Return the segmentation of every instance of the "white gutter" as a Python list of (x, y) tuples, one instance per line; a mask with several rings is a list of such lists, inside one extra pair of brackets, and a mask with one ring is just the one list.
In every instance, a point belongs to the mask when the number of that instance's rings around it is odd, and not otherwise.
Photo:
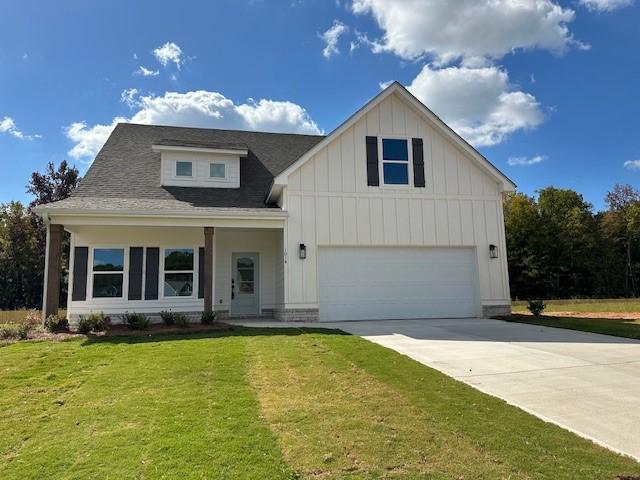
[(53, 207), (47, 208), (46, 204), (35, 207), (34, 211), (44, 219), (46, 219), (53, 215), (77, 216), (82, 217), (86, 216), (99, 217), (151, 217), (170, 218), (174, 217), (183, 218), (205, 218), (209, 219), (218, 217), (225, 218), (261, 219), (268, 218), (288, 218), (288, 212), (277, 209), (252, 210), (232, 209), (211, 209), (207, 211), (156, 209), (141, 209), (137, 210), (131, 209), (98, 209), (76, 208), (57, 208)]

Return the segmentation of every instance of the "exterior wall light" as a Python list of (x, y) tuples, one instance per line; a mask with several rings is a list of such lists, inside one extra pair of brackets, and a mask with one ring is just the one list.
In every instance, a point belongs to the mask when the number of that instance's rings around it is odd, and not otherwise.
[(498, 258), (498, 249), (496, 245), (492, 244), (490, 244), (489, 247), (489, 257), (493, 259)]
[(302, 243), (299, 246), (299, 258), (302, 259), (306, 259), (307, 252), (306, 251), (306, 245)]

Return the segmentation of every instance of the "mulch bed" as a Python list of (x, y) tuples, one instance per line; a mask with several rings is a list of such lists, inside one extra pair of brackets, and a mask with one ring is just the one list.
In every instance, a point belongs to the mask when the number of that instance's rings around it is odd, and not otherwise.
[[(113, 325), (107, 331), (93, 333), (86, 335), (71, 331), (51, 332), (39, 325), (35, 327), (29, 332), (27, 340), (40, 341), (62, 341), (74, 338), (83, 337), (107, 337), (130, 336), (149, 336), (173, 334), (184, 334), (221, 331), (231, 331), (238, 327), (220, 322), (215, 322), (209, 325), (197, 324), (192, 324), (187, 327), (167, 326), (163, 324), (153, 324), (146, 330), (132, 330), (125, 326), (121, 325)], [(15, 338), (0, 340), (0, 346), (15, 343), (22, 340)]]
[(113, 325), (105, 332), (97, 333), (91, 335), (100, 336), (147, 336), (171, 334), (181, 334), (220, 331), (229, 331), (238, 327), (221, 322), (215, 322), (209, 325), (197, 324), (192, 324), (187, 327), (168, 326), (163, 324), (152, 324), (148, 330), (132, 330), (125, 326), (121, 325)]

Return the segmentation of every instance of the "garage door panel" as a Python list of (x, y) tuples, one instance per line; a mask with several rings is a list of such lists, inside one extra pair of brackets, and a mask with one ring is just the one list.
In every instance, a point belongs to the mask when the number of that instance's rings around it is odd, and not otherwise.
[(320, 249), (318, 261), (319, 275), (320, 317), (323, 321), (340, 320), (453, 317), (471, 317), (477, 315), (477, 289), (475, 252), (471, 249), (445, 248), (345, 248), (327, 247)]

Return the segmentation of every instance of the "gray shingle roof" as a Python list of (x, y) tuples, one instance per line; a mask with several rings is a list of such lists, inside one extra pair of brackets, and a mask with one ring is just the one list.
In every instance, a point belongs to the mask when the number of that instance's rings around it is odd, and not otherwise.
[[(303, 154), (323, 139), (324, 136), (161, 126), (130, 124), (118, 124), (73, 194), (70, 198), (47, 206), (55, 208), (80, 208), (84, 205), (109, 205), (109, 199), (118, 199), (110, 205), (117, 208), (134, 208), (138, 205), (153, 205), (160, 209), (201, 209), (237, 207), (242, 208), (260, 208), (271, 207), (264, 203), (274, 177), (283, 171)], [(160, 186), (161, 153), (152, 150), (152, 145), (169, 144), (188, 146), (201, 146), (209, 148), (248, 148), (248, 157), (242, 157), (240, 161), (241, 187), (235, 189)]]

